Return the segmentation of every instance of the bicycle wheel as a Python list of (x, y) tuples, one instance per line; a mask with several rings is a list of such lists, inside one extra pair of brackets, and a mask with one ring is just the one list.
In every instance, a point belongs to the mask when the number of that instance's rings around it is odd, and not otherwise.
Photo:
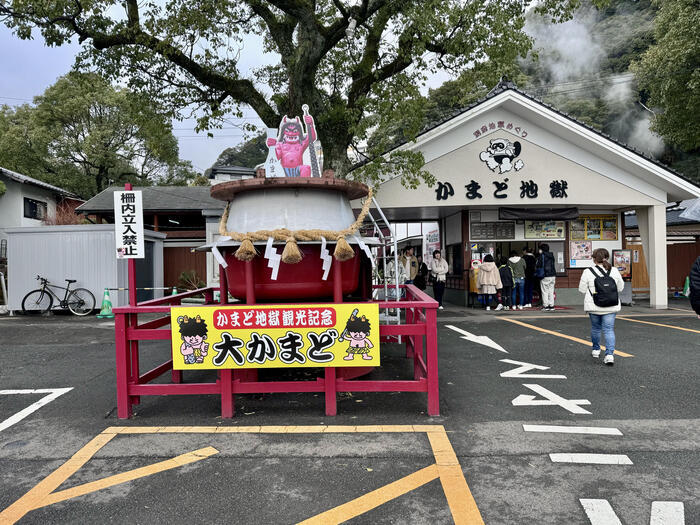
[(53, 302), (53, 297), (49, 292), (39, 289), (30, 292), (22, 299), (22, 309), (24, 314), (39, 314), (47, 312), (51, 309)]
[(94, 310), (96, 301), (94, 295), (89, 290), (82, 288), (77, 288), (70, 293), (67, 299), (67, 307), (74, 315), (83, 316), (88, 314)]

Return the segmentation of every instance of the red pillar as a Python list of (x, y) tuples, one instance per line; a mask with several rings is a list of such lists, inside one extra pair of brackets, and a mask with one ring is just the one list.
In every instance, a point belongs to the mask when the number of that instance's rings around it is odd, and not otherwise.
[(426, 308), (426, 339), (427, 361), (426, 365), (427, 369), (428, 397), (428, 414), (432, 416), (439, 416), (439, 397), (437, 339), (437, 310), (434, 308)]
[(126, 337), (126, 314), (116, 314), (115, 319), (115, 337), (116, 365), (117, 399), (117, 414), (119, 419), (126, 419), (131, 417), (132, 413), (131, 401), (128, 395), (129, 365), (128, 348)]

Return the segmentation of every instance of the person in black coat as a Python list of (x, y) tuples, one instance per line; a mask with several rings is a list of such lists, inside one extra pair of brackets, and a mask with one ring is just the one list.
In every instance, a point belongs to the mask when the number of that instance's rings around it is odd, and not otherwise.
[(700, 319), (700, 257), (698, 257), (691, 268), (689, 278), (690, 298), (690, 302), (692, 307)]
[(508, 310), (512, 307), (512, 294), (514, 283), (513, 271), (507, 263), (507, 259), (504, 257), (500, 259), (499, 272), (502, 284), (501, 296), (501, 300), (496, 309), (499, 310), (503, 309)]
[(526, 264), (525, 275), (524, 298), (524, 307), (528, 308), (532, 307), (533, 297), (533, 292), (536, 281), (535, 274), (536, 262), (536, 258), (528, 248), (523, 248), (523, 258)]
[(418, 271), (416, 276), (414, 280), (414, 284), (421, 290), (424, 291), (427, 286), (427, 280), (429, 272), (428, 268), (423, 259), (421, 255), (417, 256), (418, 266)]
[(554, 255), (549, 250), (548, 244), (544, 243), (539, 246), (539, 254), (536, 265), (536, 276), (541, 277), (540, 283), (540, 287), (543, 305), (542, 310), (547, 311), (554, 311), (554, 294), (556, 275), (556, 271), (554, 259)]

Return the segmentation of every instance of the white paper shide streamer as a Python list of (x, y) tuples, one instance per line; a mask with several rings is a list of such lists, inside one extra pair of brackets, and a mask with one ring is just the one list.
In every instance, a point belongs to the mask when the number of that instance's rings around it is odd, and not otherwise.
[(332, 257), (326, 247), (327, 242), (325, 237), (321, 237), (321, 242), (320, 257), (323, 261), (322, 269), (324, 273), (323, 272), (322, 280), (327, 280), (328, 276), (332, 263)]
[(215, 258), (219, 264), (225, 269), (229, 266), (228, 265), (218, 248), (219, 243), (231, 240), (231, 236), (220, 236), (214, 243), (212, 247), (212, 253)]
[(264, 256), (268, 261), (268, 267), (272, 269), (271, 280), (277, 280), (279, 268), (281, 260), (281, 255), (277, 253), (277, 249), (273, 247), (274, 237), (269, 237), (267, 242)]

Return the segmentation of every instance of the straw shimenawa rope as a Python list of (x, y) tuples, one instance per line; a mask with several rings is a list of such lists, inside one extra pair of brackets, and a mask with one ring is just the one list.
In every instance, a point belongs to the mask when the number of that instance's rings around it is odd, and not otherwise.
[(354, 255), (354, 251), (344, 237), (355, 234), (363, 222), (369, 210), (372, 200), (373, 190), (370, 188), (362, 209), (356, 220), (347, 228), (339, 231), (315, 229), (291, 231), (285, 228), (272, 230), (260, 230), (253, 232), (243, 233), (226, 231), (226, 226), (231, 202), (228, 202), (219, 225), (219, 233), (241, 243), (235, 254), (236, 259), (243, 261), (248, 261), (253, 259), (257, 253), (253, 244), (256, 241), (265, 241), (271, 237), (276, 241), (285, 241), (286, 244), (282, 254), (282, 261), (288, 264), (298, 263), (303, 258), (297, 245), (297, 241), (320, 241), (322, 237), (331, 242), (336, 241), (334, 256), (338, 261), (345, 261), (351, 259)]

